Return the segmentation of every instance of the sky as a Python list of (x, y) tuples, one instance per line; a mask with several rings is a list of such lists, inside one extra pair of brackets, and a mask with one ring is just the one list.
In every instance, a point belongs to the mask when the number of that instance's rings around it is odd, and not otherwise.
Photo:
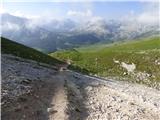
[(39, 15), (43, 13), (45, 14), (52, 13), (52, 15), (55, 15), (55, 17), (67, 17), (68, 13), (72, 11), (83, 12), (87, 12), (88, 10), (92, 11), (94, 15), (100, 16), (106, 18), (111, 18), (120, 17), (121, 15), (128, 14), (133, 11), (136, 13), (142, 12), (142, 9), (144, 5), (143, 3), (135, 2), (131, 1), (133, 2), (99, 2), (87, 3), (75, 2), (69, 3), (71, 2), (63, 3), (52, 3), (48, 2), (43, 3), (39, 2), (39, 3), (34, 2), (26, 3), (22, 2), (18, 3), (4, 3), (4, 10), (5, 8), (8, 12), (15, 13), (19, 14), (21, 13), (34, 16)]
[(39, 0), (39, 2), (36, 1), (38, 0), (32, 0), (32, 3), (30, 0), (26, 1), (27, 0), (21, 0), (21, 2), (19, 2), (20, 0), (9, 0), (4, 0), (6, 1), (2, 3), (2, 7), (0, 8), (0, 12), (3, 13), (9, 13), (13, 15), (18, 16), (30, 18), (44, 18), (49, 20), (52, 19), (58, 19), (71, 18), (73, 19), (82, 21), (86, 19), (102, 19), (102, 18), (106, 20), (115, 19), (136, 19), (140, 21), (149, 22), (154, 22), (158, 20), (159, 20), (159, 2), (152, 0), (152, 2), (150, 2), (150, 0), (146, 1), (142, 0), (136, 0), (128, 1), (122, 0), (124, 1), (116, 0), (109, 1), (107, 0), (103, 0), (99, 2), (94, 0), (86, 0), (87, 2), (83, 0), (69, 0), (71, 1), (63, 0), (52, 0), (48, 0), (48, 2), (43, 0)]

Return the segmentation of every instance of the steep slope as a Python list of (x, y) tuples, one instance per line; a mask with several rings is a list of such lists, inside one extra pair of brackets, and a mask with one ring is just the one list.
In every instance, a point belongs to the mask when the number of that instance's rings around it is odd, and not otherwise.
[(76, 73), (72, 71), (68, 71), (58, 72), (54, 69), (39, 65), (34, 62), (10, 55), (2, 55), (2, 100), (1, 102), (2, 112), (1, 116), (3, 120), (36, 120), (34, 119), (43, 120), (92, 120), (99, 119), (104, 120), (108, 119), (113, 120), (118, 119), (125, 120), (129, 119), (152, 120), (159, 120), (160, 106), (159, 99), (160, 101), (160, 91), (140, 85), (127, 83), (128, 82), (120, 82), (113, 80), (102, 79)]
[(34, 25), (29, 19), (13, 16), (9, 14), (2, 14), (1, 17), (2, 15), (1, 25), (0, 25), (2, 29), (2, 34), (1, 36), (15, 41), (22, 44), (26, 45), (30, 47), (35, 48), (41, 51), (45, 52), (52, 51), (56, 50), (56, 37), (59, 36), (55, 33), (53, 33), (44, 29)]
[[(1, 116), (3, 120), (46, 120), (92, 120), (99, 119), (104, 120), (108, 119), (113, 120), (118, 119), (125, 120), (129, 119), (154, 120), (160, 120), (160, 102), (160, 91), (142, 85), (127, 83), (129, 82), (116, 81), (112, 79), (104, 79), (96, 77), (89, 76), (77, 73), (69, 70), (63, 71), (57, 71), (54, 66), (62, 63), (54, 59), (49, 57), (43, 54), (25, 46), (12, 42), (6, 39), (2, 38), (2, 50), (1, 71), (2, 76), (1, 85)], [(45, 56), (47, 62), (43, 63), (44, 64), (38, 62), (43, 62)], [(50, 64), (49, 60), (53, 60)], [(53, 67), (48, 67), (52, 64)]]
[(74, 65), (76, 65), (89, 71), (90, 74), (97, 74), (98, 76), (107, 77), (117, 77), (117, 79), (124, 79), (128, 80), (128, 79), (133, 82), (144, 83), (150, 86), (154, 87), (159, 88), (160, 72), (160, 66), (159, 68), (160, 62), (160, 41), (159, 37), (156, 37), (152, 38), (146, 38), (146, 39), (129, 42), (110, 44), (112, 45), (100, 45), (102, 44), (86, 47), (80, 48), (72, 50), (64, 51), (58, 51), (54, 53), (49, 54), (61, 60), (68, 59), (68, 58), (72, 60)]
[(38, 120), (59, 119), (67, 119), (67, 115), (65, 112), (67, 105), (67, 96), (65, 92), (64, 84), (64, 80), (63, 76), (57, 75), (57, 67), (64, 63), (56, 59), (52, 58), (47, 55), (28, 47), (15, 42), (9, 40), (5, 38), (1, 38), (1, 42), (2, 56), (1, 54), (2, 62), (2, 66), (1, 70), (2, 76), (2, 91), (1, 95), (2, 119), (7, 120), (21, 120), (19, 119), (31, 120), (40, 119)]
[(57, 75), (57, 71), (54, 69), (43, 64), (43, 66), (34, 61), (23, 59), (19, 57), (14, 56), (5, 54), (6, 55), (2, 54), (2, 86), (1, 91), (2, 89), (1, 98), (1, 116), (3, 120), (36, 120), (34, 119), (42, 120), (49, 120), (56, 119), (63, 120), (67, 119), (67, 115), (65, 112), (68, 103), (67, 98), (67, 97), (64, 86), (64, 80), (63, 76)]
[(1, 40), (1, 48), (2, 54), (10, 54), (24, 58), (37, 61), (38, 62), (47, 63), (53, 65), (60, 64), (64, 63), (63, 62), (56, 59), (52, 58), (47, 55), (36, 50), (32, 48), (27, 47), (23, 45), (12, 41), (2, 37)]

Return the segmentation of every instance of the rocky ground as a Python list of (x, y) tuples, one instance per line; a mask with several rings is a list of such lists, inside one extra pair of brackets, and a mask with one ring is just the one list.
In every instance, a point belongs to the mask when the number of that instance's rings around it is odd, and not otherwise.
[(160, 91), (158, 90), (141, 85), (128, 83), (126, 82), (111, 80), (107, 80), (84, 75), (70, 71), (66, 71), (58, 72), (54, 67), (28, 60), (27, 60), (9, 55), (2, 55), (2, 93), (1, 99), (2, 115), (2, 120), (160, 120)]
[[(140, 85), (127, 83), (122, 81), (120, 82), (112, 80), (109, 80), (105, 81), (101, 79), (87, 76), (83, 76), (83, 78), (80, 74), (76, 73), (69, 73), (71, 79), (73, 77), (72, 81), (83, 96), (83, 100), (86, 112), (88, 114), (85, 119), (88, 120), (159, 120), (160, 118), (160, 91)], [(75, 76), (78, 79), (74, 79)]]
[(68, 116), (65, 111), (68, 103), (67, 102), (67, 97), (65, 92), (64, 83), (64, 78), (58, 74), (56, 70), (51, 67), (47, 66), (47, 64), (44, 68), (45, 64), (42, 66), (35, 62), (27, 60), (27, 61), (23, 59), (16, 57), (6, 55), (2, 55), (2, 99), (1, 103), (2, 107), (2, 120), (50, 120), (48, 119), (55, 120), (67, 120)]

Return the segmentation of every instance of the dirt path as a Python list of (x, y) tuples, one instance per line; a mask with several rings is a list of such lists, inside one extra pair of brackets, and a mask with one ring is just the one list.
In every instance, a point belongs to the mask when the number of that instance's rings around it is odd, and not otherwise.
[[(59, 74), (58, 76), (59, 76), (57, 80), (59, 80), (57, 81), (61, 83), (59, 85), (55, 85), (59, 88), (54, 92), (56, 93), (51, 102), (51, 104), (54, 104), (54, 107), (52, 108), (51, 109), (55, 109), (56, 111), (56, 113), (54, 115), (50, 115), (50, 120), (68, 120), (68, 115), (66, 114), (68, 102), (67, 97), (67, 91), (66, 93), (64, 86), (65, 88), (65, 83), (64, 78), (63, 76)], [(51, 114), (52, 114), (52, 110), (51, 110)], [(50, 110), (50, 108), (48, 109), (49, 110)]]
[(2, 120), (160, 120), (160, 91), (147, 87), (141, 85), (128, 83), (126, 82), (111, 80), (105, 80), (84, 75), (75, 72), (69, 71), (58, 72), (54, 69), (39, 65), (40, 64), (32, 61), (27, 61), (23, 59), (7, 55), (2, 55)]
[(26, 61), (22, 59), (11, 57), (13, 56), (2, 56), (2, 120), (67, 120), (68, 118), (67, 114), (66, 113), (65, 114), (68, 103), (67, 102), (67, 95), (65, 91), (64, 84), (64, 79), (56, 70), (45, 67), (40, 66), (36, 63), (34, 63), (31, 61)]

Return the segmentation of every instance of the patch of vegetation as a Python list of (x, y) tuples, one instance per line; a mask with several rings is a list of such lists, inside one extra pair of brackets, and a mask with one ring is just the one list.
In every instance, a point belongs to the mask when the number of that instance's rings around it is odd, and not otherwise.
[[(122, 43), (116, 43), (108, 45), (102, 45), (102, 48), (100, 44), (96, 46), (96, 45), (80, 48), (74, 49), (76, 50), (59, 51), (49, 54), (51, 56), (56, 58), (60, 60), (71, 59), (73, 62), (73, 66), (78, 66), (83, 72), (83, 68), (84, 69), (89, 73), (104, 77), (108, 77), (113, 76), (111, 77), (127, 78), (131, 81), (152, 85), (156, 82), (160, 83), (160, 65), (158, 65), (158, 61), (160, 64), (160, 38), (158, 37), (154, 37), (152, 38), (148, 38), (141, 40), (129, 41)], [(129, 73), (128, 74), (126, 69), (125, 69), (121, 66), (121, 62), (125, 62), (126, 64), (130, 64), (134, 63), (136, 66), (136, 68), (133, 75)], [(139, 77), (135, 76), (134, 74), (139, 74), (140, 73), (146, 73), (150, 75), (148, 76), (146, 81), (144, 80), (140, 80)], [(118, 62), (120, 63), (115, 63), (114, 60), (120, 61)]]
[(58, 64), (62, 64), (63, 62), (47, 55), (36, 50), (32, 48), (30, 48), (21, 44), (14, 42), (5, 38), (1, 37), (1, 52), (6, 54), (10, 54), (20, 57), (27, 59), (35, 60), (35, 61), (49, 64), (54, 65)]

